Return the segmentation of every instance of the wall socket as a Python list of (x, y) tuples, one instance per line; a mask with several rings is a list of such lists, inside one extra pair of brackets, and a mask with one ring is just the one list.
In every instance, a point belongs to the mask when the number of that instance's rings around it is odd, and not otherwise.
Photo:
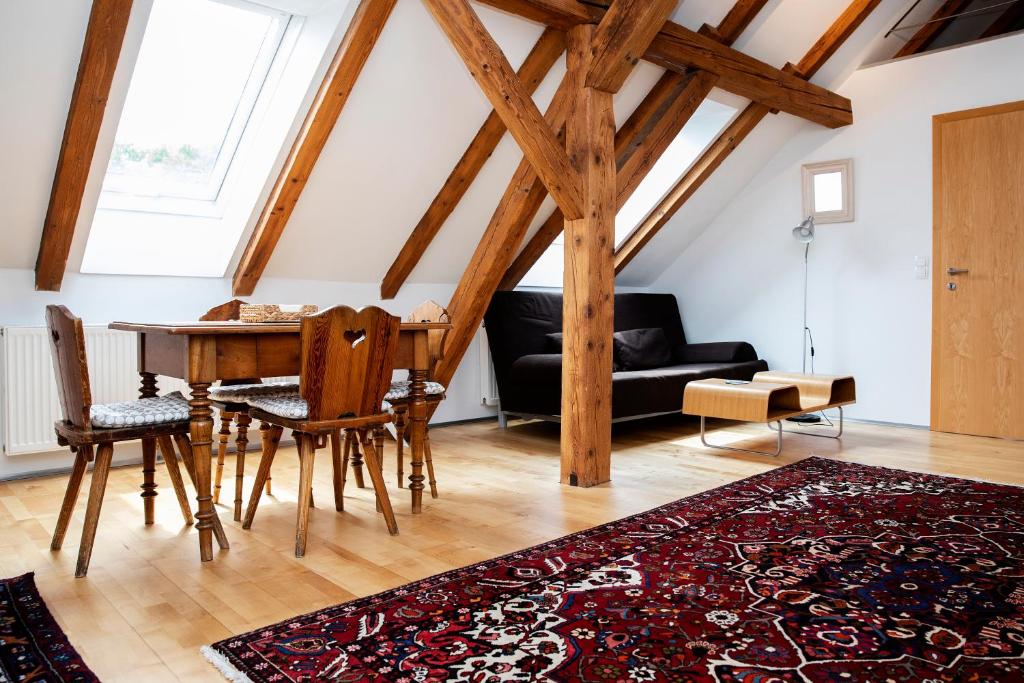
[(914, 256), (914, 278), (920, 280), (925, 280), (929, 279), (930, 271), (930, 263), (928, 257), (922, 256)]

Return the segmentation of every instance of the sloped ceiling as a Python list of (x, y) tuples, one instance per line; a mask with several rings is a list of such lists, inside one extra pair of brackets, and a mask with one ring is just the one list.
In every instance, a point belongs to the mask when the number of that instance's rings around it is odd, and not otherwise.
[(79, 0), (11, 0), (0, 3), (0, 157), (0, 204), (6, 208), (0, 222), (0, 268), (30, 268), (34, 265), (56, 165), (90, 10), (90, 3)]
[[(400, 0), (326, 146), (267, 269), (267, 276), (379, 283), (403, 243), (491, 108), (420, 0)], [(0, 267), (29, 268), (33, 267), (90, 6), (89, 0), (6, 0), (0, 4), (0, 136), (0, 200), (6, 209)], [(781, 113), (764, 123), (619, 278), (620, 284), (649, 284), (745, 183), (795, 126), (808, 125)], [(507, 135), (413, 273), (410, 282), (453, 283), (459, 279), (521, 155)], [(736, 44), (738, 49), (777, 66), (797, 61), (850, 0), (771, 0)], [(855, 65), (872, 39), (879, 37), (906, 5), (908, 0), (884, 0), (877, 11), (814, 80), (834, 88)], [(542, 31), (539, 25), (477, 5), (480, 15), (513, 64), (518, 66)], [(616, 117), (623, 122), (661, 73), (661, 69), (642, 62), (616, 99)], [(720, 21), (732, 0), (682, 0), (673, 20), (693, 29)], [(535, 94), (539, 106), (544, 109), (565, 69), (559, 63)], [(550, 203), (538, 216), (539, 223), (554, 208)], [(245, 232), (235, 260), (249, 235)]]

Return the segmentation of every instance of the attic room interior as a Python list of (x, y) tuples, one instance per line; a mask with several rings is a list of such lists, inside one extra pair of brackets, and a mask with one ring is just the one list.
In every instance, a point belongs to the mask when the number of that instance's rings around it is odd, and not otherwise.
[(1024, 0), (5, 0), (0, 3), (0, 202), (5, 207), (0, 260), (0, 681), (469, 682), (530, 681), (1024, 681)]

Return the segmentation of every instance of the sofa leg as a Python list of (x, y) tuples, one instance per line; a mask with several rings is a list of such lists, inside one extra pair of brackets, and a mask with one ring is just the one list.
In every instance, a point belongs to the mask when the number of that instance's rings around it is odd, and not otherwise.
[(507, 414), (503, 411), (499, 409), (498, 414), (498, 419), (499, 427), (503, 430), (507, 429), (508, 420), (507, 418)]

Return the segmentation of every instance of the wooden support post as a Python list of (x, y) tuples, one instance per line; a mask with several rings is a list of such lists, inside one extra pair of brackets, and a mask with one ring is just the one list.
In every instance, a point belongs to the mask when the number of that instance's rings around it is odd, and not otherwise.
[(611, 442), (611, 400), (614, 273), (613, 256), (616, 203), (615, 128), (611, 93), (586, 86), (586, 79), (593, 63), (595, 26), (583, 23), (569, 31), (567, 60), (572, 100), (566, 126), (567, 151), (579, 175), (584, 210), (581, 219), (565, 221), (565, 267), (564, 272), (561, 459), (561, 478), (563, 483), (588, 487), (608, 481), (610, 476)]

